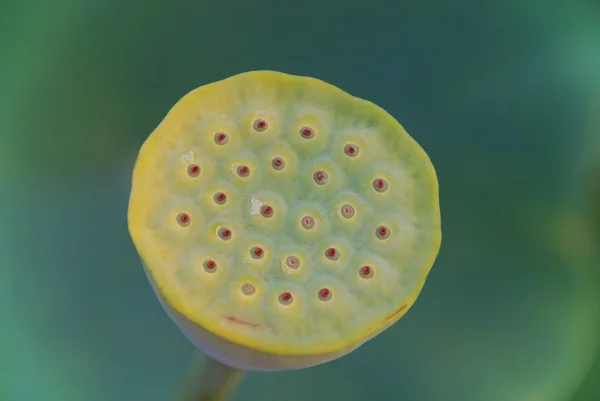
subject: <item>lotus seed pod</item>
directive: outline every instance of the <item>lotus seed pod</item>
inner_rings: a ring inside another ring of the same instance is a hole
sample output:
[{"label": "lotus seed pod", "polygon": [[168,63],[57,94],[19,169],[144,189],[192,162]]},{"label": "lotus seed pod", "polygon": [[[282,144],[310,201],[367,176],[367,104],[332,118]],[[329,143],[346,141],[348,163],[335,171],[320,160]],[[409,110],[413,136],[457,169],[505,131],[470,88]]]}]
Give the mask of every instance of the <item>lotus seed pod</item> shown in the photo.
[{"label": "lotus seed pod", "polygon": [[224,364],[245,370],[280,370],[314,366],[345,355],[399,320],[416,301],[437,255],[441,241],[438,184],[434,168],[426,153],[392,116],[374,104],[355,97],[321,80],[268,71],[259,71],[240,74],[193,90],[176,104],[142,146],[134,168],[128,215],[129,231],[152,286],[166,311],[191,341],[206,354]]}]

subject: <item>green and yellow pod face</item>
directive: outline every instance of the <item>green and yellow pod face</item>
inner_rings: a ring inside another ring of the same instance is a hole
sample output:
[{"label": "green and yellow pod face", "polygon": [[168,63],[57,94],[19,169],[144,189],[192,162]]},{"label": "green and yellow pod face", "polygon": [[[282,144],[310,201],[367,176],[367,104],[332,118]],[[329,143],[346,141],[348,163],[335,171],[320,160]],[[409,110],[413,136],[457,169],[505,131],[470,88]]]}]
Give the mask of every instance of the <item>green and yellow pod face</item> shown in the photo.
[{"label": "green and yellow pod face", "polygon": [[438,184],[434,168],[426,153],[392,116],[379,107],[316,79],[268,71],[257,71],[240,74],[193,90],[178,102],[142,146],[134,169],[128,216],[130,233],[151,281],[166,309],[195,344],[217,359],[244,369],[281,369],[302,367],[321,363],[347,353],[397,321],[415,301],[437,256],[441,241]]}]

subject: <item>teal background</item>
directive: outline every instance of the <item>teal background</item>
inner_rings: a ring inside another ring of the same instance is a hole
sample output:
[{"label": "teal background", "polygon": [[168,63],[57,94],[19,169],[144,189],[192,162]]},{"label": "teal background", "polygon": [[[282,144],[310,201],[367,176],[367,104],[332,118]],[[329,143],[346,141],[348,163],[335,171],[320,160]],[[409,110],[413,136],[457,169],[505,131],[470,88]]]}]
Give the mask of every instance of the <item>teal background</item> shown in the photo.
[{"label": "teal background", "polygon": [[509,0],[505,1],[262,0],[180,1],[4,0],[0,5],[0,249],[1,317],[0,401],[156,401],[173,399],[191,359],[192,347],[163,312],[149,287],[126,229],[126,213],[132,165],[140,145],[178,99],[193,88],[246,70],[267,69],[317,77],[388,109],[428,152],[436,166],[440,182],[443,240],[441,252],[417,304],[397,324],[350,355],[332,363],[296,372],[249,374],[232,399],[236,401],[255,400],[555,401],[600,399],[600,4],[596,1]]}]

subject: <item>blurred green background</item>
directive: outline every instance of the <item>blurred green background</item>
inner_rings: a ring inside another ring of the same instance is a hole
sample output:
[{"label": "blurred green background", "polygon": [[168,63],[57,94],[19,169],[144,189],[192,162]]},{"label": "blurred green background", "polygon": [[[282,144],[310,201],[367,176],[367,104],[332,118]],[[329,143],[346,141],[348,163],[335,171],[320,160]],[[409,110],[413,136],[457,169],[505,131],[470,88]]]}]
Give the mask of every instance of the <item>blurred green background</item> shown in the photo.
[{"label": "blurred green background", "polygon": [[61,0],[5,0],[0,3],[0,84],[1,320],[0,401],[171,401],[191,360],[192,347],[159,306],[146,279],[125,225],[131,170],[140,145],[179,98],[195,87],[248,70],[269,69],[320,78],[388,109],[429,153],[439,173],[443,237],[441,252],[416,306],[397,324],[350,355],[323,366],[295,372],[249,374],[232,400],[293,401],[343,400],[470,401],[591,401],[600,399],[600,3],[596,1],[508,0],[504,1],[262,0],[179,1]]}]

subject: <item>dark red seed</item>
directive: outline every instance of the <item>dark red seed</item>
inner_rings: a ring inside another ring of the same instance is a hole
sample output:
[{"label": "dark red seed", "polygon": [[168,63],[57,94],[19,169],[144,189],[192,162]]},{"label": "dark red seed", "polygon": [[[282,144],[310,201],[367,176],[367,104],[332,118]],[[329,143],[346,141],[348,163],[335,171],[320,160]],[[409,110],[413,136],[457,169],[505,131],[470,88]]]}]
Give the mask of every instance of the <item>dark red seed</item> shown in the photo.
[{"label": "dark red seed", "polygon": [[249,176],[250,172],[250,170],[248,166],[242,165],[244,166],[239,166],[237,170],[240,177],[245,177]]},{"label": "dark red seed", "polygon": [[308,216],[304,216],[302,219],[302,226],[306,229],[311,229],[314,227],[315,223],[314,219],[312,217]]},{"label": "dark red seed", "polygon": [[295,256],[289,256],[286,258],[286,262],[287,266],[293,269],[294,269],[298,268],[300,263],[299,259]]},{"label": "dark red seed", "polygon": [[264,250],[260,247],[253,247],[251,251],[251,256],[255,259],[261,259],[264,255]]},{"label": "dark red seed", "polygon": [[252,284],[248,283],[246,283],[241,286],[241,288],[242,292],[246,295],[251,295],[255,293],[255,288]]},{"label": "dark red seed", "polygon": [[324,288],[319,291],[319,298],[324,301],[329,300],[331,297],[331,292],[328,288]]},{"label": "dark red seed", "polygon": [[377,229],[376,234],[379,239],[385,239],[389,237],[390,235],[390,229],[385,226],[379,226]]},{"label": "dark red seed", "polygon": [[267,123],[265,120],[259,119],[257,120],[255,120],[254,125],[253,124],[255,130],[259,132],[261,132],[265,131],[267,127]]},{"label": "dark red seed", "polygon": [[268,218],[272,217],[274,212],[272,207],[268,205],[263,205],[261,208],[261,215],[264,217]]},{"label": "dark red seed", "polygon": [[213,272],[216,270],[217,266],[216,262],[212,260],[208,260],[204,262],[204,268],[209,272]]},{"label": "dark red seed", "polygon": [[218,236],[223,240],[228,240],[232,237],[232,233],[230,229],[225,228],[221,228],[218,232]]},{"label": "dark red seed", "polygon": [[366,278],[368,278],[372,277],[373,272],[371,267],[367,265],[361,267],[360,272],[361,277]]},{"label": "dark red seed", "polygon": [[384,192],[386,191],[388,186],[387,182],[384,179],[378,178],[373,181],[373,185],[374,189],[378,192]]},{"label": "dark red seed", "polygon": [[313,130],[310,128],[308,127],[304,127],[300,129],[300,135],[304,138],[308,139],[313,138],[315,134]]},{"label": "dark red seed", "polygon": [[222,205],[226,203],[227,201],[227,197],[225,193],[219,192],[214,195],[214,200],[216,204]]},{"label": "dark red seed", "polygon": [[278,157],[275,157],[272,161],[272,167],[276,170],[282,170],[285,166],[285,162],[282,158]]},{"label": "dark red seed", "polygon": [[191,164],[193,165],[189,165],[187,171],[189,176],[193,177],[197,177],[200,173],[200,167],[196,164]]},{"label": "dark red seed", "polygon": [[328,248],[326,251],[326,257],[331,260],[335,260],[339,259],[339,252],[334,248]]},{"label": "dark red seed", "polygon": [[327,174],[323,171],[318,171],[314,173],[314,179],[317,184],[322,185],[328,182],[328,178]]},{"label": "dark red seed", "polygon": [[228,135],[222,132],[218,132],[217,134],[216,132],[214,139],[216,144],[220,145],[224,145],[228,143]]},{"label": "dark red seed", "polygon": [[341,207],[341,213],[343,217],[348,219],[353,217],[355,213],[355,211],[354,207],[348,204],[346,204]]},{"label": "dark red seed", "polygon": [[357,155],[359,152],[359,147],[353,144],[347,144],[344,148],[344,150],[347,156],[353,157]]},{"label": "dark red seed", "polygon": [[291,303],[292,299],[292,294],[288,292],[285,292],[281,294],[279,298],[280,302],[284,304],[288,304]]},{"label": "dark red seed", "polygon": [[184,213],[179,213],[176,219],[180,226],[185,227],[186,227],[190,224],[191,220],[190,216],[188,214]]}]

